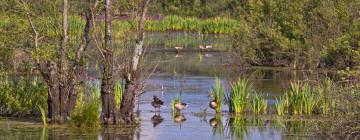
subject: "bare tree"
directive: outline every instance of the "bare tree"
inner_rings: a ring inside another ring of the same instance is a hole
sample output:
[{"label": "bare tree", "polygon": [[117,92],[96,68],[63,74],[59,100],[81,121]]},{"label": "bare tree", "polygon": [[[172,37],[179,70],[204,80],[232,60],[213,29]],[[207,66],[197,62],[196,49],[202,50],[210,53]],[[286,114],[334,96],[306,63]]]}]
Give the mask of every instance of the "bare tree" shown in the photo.
[{"label": "bare tree", "polygon": [[103,49],[99,49],[101,54],[102,54],[103,66],[102,78],[101,89],[101,99],[102,107],[101,120],[103,124],[116,124],[117,122],[116,106],[114,90],[114,71],[113,66],[114,62],[113,54],[112,33],[112,26],[111,5],[111,0],[105,0],[105,38],[104,36],[105,41],[105,45]]},{"label": "bare tree", "polygon": [[124,78],[126,82],[125,85],[125,91],[122,97],[122,99],[120,107],[120,119],[121,123],[127,124],[136,123],[135,116],[133,110],[138,97],[143,91],[142,91],[144,86],[143,82],[141,79],[139,71],[139,65],[142,54],[145,35],[144,25],[145,23],[148,6],[150,0],[144,0],[142,4],[141,5],[141,10],[138,14],[138,18],[139,16],[140,18],[138,21],[137,33],[137,37],[133,53],[129,67],[125,70],[124,74]]}]

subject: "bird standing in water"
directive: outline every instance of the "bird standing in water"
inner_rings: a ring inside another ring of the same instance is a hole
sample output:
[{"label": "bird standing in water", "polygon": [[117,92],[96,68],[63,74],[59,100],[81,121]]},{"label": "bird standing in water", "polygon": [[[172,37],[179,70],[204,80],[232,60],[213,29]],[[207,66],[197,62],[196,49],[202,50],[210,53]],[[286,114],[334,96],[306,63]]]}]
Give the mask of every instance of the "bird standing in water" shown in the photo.
[{"label": "bird standing in water", "polygon": [[157,109],[156,111],[157,107],[159,112],[160,112],[160,107],[165,103],[157,97],[155,96],[153,96],[153,102],[152,100],[151,104],[154,108],[156,113]]}]

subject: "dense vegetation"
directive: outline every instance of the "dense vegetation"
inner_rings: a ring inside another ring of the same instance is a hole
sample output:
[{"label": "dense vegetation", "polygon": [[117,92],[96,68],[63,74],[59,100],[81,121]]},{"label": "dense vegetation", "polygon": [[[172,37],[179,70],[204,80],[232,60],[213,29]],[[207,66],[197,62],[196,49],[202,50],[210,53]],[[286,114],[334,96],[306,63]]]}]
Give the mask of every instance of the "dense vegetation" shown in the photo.
[{"label": "dense vegetation", "polygon": [[358,12],[360,5],[360,1],[344,0],[346,1],[328,0],[321,1],[313,0],[302,0],[287,2],[283,0],[265,1],[248,0],[240,9],[242,9],[238,19],[241,23],[237,34],[235,34],[235,42],[234,47],[243,60],[252,65],[269,66],[285,66],[299,69],[308,68],[317,68],[319,67],[343,69],[347,67],[353,68],[359,65],[360,55],[360,16]]}]

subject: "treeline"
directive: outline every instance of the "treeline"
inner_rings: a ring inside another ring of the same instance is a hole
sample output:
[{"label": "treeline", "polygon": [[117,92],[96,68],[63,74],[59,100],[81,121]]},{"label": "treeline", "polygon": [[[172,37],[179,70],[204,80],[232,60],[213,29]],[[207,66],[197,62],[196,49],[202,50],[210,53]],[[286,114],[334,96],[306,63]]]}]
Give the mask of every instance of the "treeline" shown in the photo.
[{"label": "treeline", "polygon": [[234,48],[239,56],[248,64],[260,66],[281,66],[290,67],[298,69],[331,68],[341,69],[350,68],[356,68],[360,63],[360,1],[356,0],[299,0],[295,1],[277,0],[247,0],[239,9],[239,16],[240,26],[238,32],[234,35],[235,39]]}]

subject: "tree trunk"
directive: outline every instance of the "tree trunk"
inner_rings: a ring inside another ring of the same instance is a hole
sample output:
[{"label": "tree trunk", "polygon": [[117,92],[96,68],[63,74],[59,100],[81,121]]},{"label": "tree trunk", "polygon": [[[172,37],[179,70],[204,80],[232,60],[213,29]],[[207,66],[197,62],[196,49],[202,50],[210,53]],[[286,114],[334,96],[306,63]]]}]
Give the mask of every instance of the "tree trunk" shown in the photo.
[{"label": "tree trunk", "polygon": [[102,53],[104,57],[103,60],[103,71],[102,76],[101,91],[101,95],[102,109],[101,118],[102,124],[116,124],[117,122],[116,107],[114,89],[114,77],[113,72],[114,74],[113,65],[113,53],[112,38],[111,31],[112,33],[112,28],[111,24],[112,20],[111,15],[111,0],[105,0],[105,46],[101,53]]},{"label": "tree trunk", "polygon": [[144,24],[146,19],[147,7],[150,1],[151,0],[144,0],[144,3],[142,3],[142,10],[141,10],[139,23],[137,31],[137,39],[135,45],[134,51],[131,62],[130,69],[128,72],[124,73],[124,77],[126,80],[125,87],[125,91],[122,97],[121,105],[120,106],[120,119],[122,123],[128,124],[132,124],[137,123],[135,119],[135,116],[133,112],[135,106],[135,102],[136,102],[139,94],[143,88],[143,84],[141,82],[139,72],[139,67],[140,59],[142,54],[144,38],[145,37]]}]

